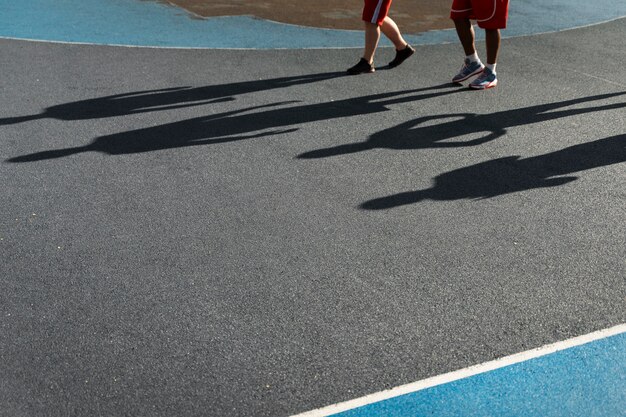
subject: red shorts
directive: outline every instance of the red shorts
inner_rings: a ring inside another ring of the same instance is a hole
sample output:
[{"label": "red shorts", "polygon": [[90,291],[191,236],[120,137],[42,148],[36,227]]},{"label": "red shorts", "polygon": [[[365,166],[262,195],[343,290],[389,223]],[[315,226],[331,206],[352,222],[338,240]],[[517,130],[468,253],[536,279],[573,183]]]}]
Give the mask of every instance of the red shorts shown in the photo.
[{"label": "red shorts", "polygon": [[362,15],[362,19],[367,22],[374,23],[381,27],[383,21],[387,15],[392,2],[392,0],[364,0],[364,6]]},{"label": "red shorts", "polygon": [[452,8],[450,15],[451,19],[472,19],[477,21],[479,27],[486,29],[502,29],[506,28],[508,13],[509,0],[453,0]]}]

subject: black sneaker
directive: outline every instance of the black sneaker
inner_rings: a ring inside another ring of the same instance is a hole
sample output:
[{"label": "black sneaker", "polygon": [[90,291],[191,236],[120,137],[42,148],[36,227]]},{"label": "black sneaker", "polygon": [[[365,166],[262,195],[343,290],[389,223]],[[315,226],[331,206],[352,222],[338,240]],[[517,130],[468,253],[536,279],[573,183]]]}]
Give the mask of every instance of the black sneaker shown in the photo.
[{"label": "black sneaker", "polygon": [[415,50],[411,45],[407,44],[407,45],[404,49],[400,50],[396,50],[396,55],[394,59],[388,64],[389,68],[393,68],[398,66],[408,58],[415,52]]},{"label": "black sneaker", "polygon": [[371,73],[375,72],[375,68],[370,64],[369,64],[367,60],[363,58],[361,58],[359,62],[355,65],[347,70],[348,75],[355,75],[363,73]]}]

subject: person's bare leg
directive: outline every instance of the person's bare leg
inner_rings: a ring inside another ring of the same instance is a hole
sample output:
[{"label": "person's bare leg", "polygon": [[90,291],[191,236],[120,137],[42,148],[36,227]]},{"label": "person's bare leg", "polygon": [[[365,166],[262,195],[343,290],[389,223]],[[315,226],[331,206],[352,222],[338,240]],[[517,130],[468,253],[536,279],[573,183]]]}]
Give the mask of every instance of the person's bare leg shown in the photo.
[{"label": "person's bare leg", "polygon": [[487,63],[493,65],[497,64],[498,51],[499,53],[501,38],[500,31],[497,29],[485,29],[486,39],[487,59]]},{"label": "person's bare leg", "polygon": [[365,22],[365,45],[363,57],[370,65],[373,63],[374,55],[379,42],[381,29],[378,25],[373,23]]},{"label": "person's bare leg", "polygon": [[500,33],[498,29],[485,29],[486,39],[487,59],[487,63],[481,75],[471,82],[469,86],[471,89],[482,90],[492,88],[497,86],[498,82],[496,75],[496,64],[500,43]]},{"label": "person's bare leg", "polygon": [[483,72],[484,66],[478,57],[475,45],[475,34],[473,26],[469,19],[453,19],[458,36],[466,56],[463,64],[458,73],[452,78],[452,82],[456,83],[460,83],[482,72]]},{"label": "person's bare leg", "polygon": [[470,19],[453,19],[457,34],[460,41],[464,50],[466,56],[472,55],[476,52],[475,43],[475,33],[472,25]]},{"label": "person's bare leg", "polygon": [[394,44],[396,50],[401,50],[407,47],[407,43],[402,36],[398,27],[394,21],[390,17],[385,17],[381,27],[381,30],[386,37]]}]

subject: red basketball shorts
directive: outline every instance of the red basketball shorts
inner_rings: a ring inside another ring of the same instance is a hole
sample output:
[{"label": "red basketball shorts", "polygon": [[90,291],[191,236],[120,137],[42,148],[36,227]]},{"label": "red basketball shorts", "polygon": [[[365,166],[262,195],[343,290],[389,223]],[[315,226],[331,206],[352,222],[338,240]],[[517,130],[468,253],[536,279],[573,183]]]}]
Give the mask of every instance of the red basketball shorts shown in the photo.
[{"label": "red basketball shorts", "polygon": [[382,25],[383,21],[387,15],[392,2],[392,0],[365,0],[364,3],[362,18],[364,21],[377,24],[378,26]]},{"label": "red basketball shorts", "polygon": [[451,19],[469,19],[476,20],[480,28],[487,29],[502,29],[506,28],[508,13],[509,0],[453,0],[452,8],[450,15]]}]

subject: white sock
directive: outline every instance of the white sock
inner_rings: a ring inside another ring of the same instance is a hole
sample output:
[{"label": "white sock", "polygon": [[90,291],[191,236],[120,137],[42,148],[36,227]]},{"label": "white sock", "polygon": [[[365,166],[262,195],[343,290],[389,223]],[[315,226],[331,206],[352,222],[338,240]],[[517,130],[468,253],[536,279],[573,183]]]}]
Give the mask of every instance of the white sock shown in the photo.
[{"label": "white sock", "polygon": [[486,67],[490,69],[495,75],[496,72],[496,65],[498,64],[486,64]]},{"label": "white sock", "polygon": [[474,62],[480,62],[480,60],[478,56],[477,52],[475,52],[471,55],[467,55],[466,58],[470,60],[469,61],[473,63]]}]

